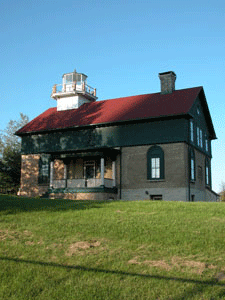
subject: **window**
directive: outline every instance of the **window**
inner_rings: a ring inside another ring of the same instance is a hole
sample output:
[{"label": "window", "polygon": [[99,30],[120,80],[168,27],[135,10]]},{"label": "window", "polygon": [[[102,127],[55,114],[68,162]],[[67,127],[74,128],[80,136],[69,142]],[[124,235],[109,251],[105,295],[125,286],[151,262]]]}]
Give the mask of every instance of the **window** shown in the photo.
[{"label": "window", "polygon": [[192,148],[190,151],[190,177],[191,181],[195,181],[195,158],[194,151]]},{"label": "window", "polygon": [[210,186],[211,179],[210,170],[210,164],[209,159],[206,158],[205,165],[205,182],[207,186]]},{"label": "window", "polygon": [[194,182],[195,178],[195,164],[194,166],[195,163],[193,158],[191,158],[191,180],[193,180]]},{"label": "window", "polygon": [[150,195],[150,199],[153,200],[162,200],[162,198],[163,200],[162,195]]},{"label": "window", "polygon": [[198,166],[198,178],[201,183],[203,180],[203,174],[202,167],[200,166]]},{"label": "window", "polygon": [[190,123],[190,137],[192,142],[194,142],[194,129],[193,120],[191,120]]},{"label": "window", "polygon": [[197,107],[197,115],[200,115],[200,109],[201,108]]},{"label": "window", "polygon": [[209,185],[209,168],[210,167],[206,166],[206,185]]},{"label": "window", "polygon": [[200,130],[198,126],[197,129],[197,145],[200,146]]},{"label": "window", "polygon": [[158,158],[151,158],[151,177],[155,179],[158,178],[160,178],[160,158],[156,157]]},{"label": "window", "polygon": [[157,180],[164,179],[164,153],[161,147],[157,146],[153,146],[148,150],[147,157],[147,179],[150,180]]},{"label": "window", "polygon": [[203,137],[202,128],[201,130],[198,126],[197,129],[197,146],[201,147],[202,149],[203,147]]},{"label": "window", "polygon": [[201,128],[200,131],[200,137],[199,135],[200,140],[199,144],[202,149],[203,147],[203,136]]},{"label": "window", "polygon": [[203,147],[203,135],[202,128],[201,130],[198,126],[197,129],[197,146],[201,147],[202,149]]},{"label": "window", "polygon": [[208,139],[206,134],[205,137],[205,150],[208,151]]},{"label": "window", "polygon": [[73,82],[73,73],[68,73],[70,74],[65,74],[64,77],[64,84],[68,84]]},{"label": "window", "polygon": [[50,179],[50,167],[49,169],[50,161],[50,156],[48,155],[41,155],[41,156],[39,160],[39,170],[38,183],[41,184],[48,184]]}]

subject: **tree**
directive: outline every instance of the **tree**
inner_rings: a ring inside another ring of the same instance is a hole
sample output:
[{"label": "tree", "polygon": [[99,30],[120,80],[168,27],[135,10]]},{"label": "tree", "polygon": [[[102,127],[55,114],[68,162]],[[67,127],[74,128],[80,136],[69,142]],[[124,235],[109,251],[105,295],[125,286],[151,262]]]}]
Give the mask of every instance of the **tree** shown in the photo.
[{"label": "tree", "polygon": [[26,115],[20,113],[20,120],[10,120],[8,124],[5,129],[0,134],[0,181],[5,185],[19,185],[20,181],[21,165],[21,143],[20,138],[15,135],[16,131],[28,123],[29,119]]},{"label": "tree", "polygon": [[220,200],[221,201],[225,201],[225,182],[222,182],[221,185]]}]

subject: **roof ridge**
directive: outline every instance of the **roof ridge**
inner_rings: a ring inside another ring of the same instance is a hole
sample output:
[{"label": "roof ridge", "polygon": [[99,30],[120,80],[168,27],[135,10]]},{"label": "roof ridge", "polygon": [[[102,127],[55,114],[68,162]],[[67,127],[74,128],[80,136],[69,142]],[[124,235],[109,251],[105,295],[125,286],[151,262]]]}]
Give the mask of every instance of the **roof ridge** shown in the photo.
[{"label": "roof ridge", "polygon": [[[97,100],[96,102],[98,102],[107,101],[128,98],[138,97],[142,96],[153,95],[161,94],[160,95],[169,95],[167,94],[162,94],[160,93],[162,92],[158,92],[154,93],[150,93],[142,94],[127,96],[115,98],[111,98],[102,100]],[[175,91],[175,93],[179,91],[183,91],[192,89],[203,88],[203,86],[199,86],[195,87],[181,89],[177,89],[175,90],[171,93],[172,95]],[[94,102],[92,102],[92,103],[96,103]]]}]

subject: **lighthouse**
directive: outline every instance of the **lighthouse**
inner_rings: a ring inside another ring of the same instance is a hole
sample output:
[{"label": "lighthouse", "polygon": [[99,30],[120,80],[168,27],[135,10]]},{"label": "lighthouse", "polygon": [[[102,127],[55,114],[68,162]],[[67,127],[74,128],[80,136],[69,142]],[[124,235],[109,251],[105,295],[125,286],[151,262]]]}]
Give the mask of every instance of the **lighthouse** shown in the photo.
[{"label": "lighthouse", "polygon": [[85,103],[93,102],[97,100],[96,93],[96,89],[91,87],[87,83],[87,75],[81,73],[77,73],[75,69],[74,72],[70,73],[63,74],[62,79],[62,84],[55,84],[52,89],[51,97],[57,101],[57,111],[61,111],[73,109],[77,109]]}]

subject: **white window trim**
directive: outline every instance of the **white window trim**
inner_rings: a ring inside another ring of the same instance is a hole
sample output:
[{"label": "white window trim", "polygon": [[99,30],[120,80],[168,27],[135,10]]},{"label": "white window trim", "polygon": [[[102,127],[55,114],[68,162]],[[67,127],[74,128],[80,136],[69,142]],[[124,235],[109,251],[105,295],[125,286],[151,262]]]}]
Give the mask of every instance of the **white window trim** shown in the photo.
[{"label": "white window trim", "polygon": [[197,144],[199,147],[199,127],[197,127]]},{"label": "white window trim", "polygon": [[195,159],[193,158],[191,158],[191,181],[194,181],[195,179]]},{"label": "white window trim", "polygon": [[205,139],[205,149],[208,153],[209,148],[208,145],[209,147],[208,143],[208,139],[206,134]]},{"label": "white window trim", "polygon": [[193,120],[191,120],[190,123],[190,133],[191,141],[194,142],[194,127]]},{"label": "white window trim", "polygon": [[207,164],[206,169],[206,185],[209,186],[209,167]]},{"label": "white window trim", "polygon": [[200,147],[203,148],[203,133],[201,128],[199,131],[200,135],[199,133],[200,143]]},{"label": "white window trim", "polygon": [[154,157],[156,158],[151,158],[151,178],[158,179],[160,179],[160,158],[158,157]]}]

